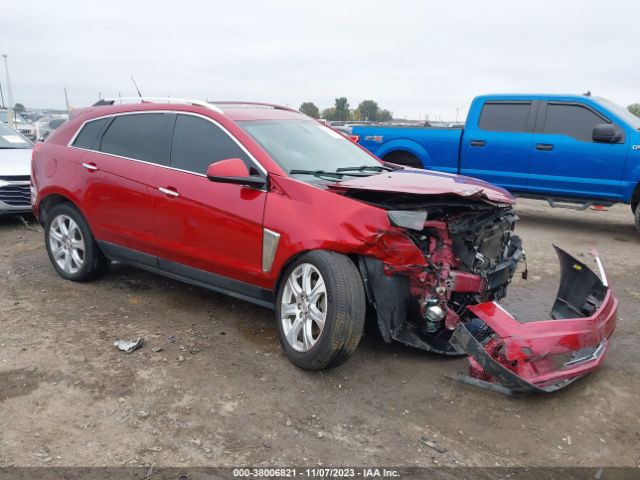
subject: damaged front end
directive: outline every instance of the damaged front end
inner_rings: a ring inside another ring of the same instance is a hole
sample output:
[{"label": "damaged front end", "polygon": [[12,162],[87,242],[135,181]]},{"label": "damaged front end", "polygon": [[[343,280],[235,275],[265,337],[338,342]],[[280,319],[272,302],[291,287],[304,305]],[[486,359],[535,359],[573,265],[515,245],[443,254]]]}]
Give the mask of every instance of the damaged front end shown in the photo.
[{"label": "damaged front end", "polygon": [[397,341],[414,347],[447,355],[468,355],[471,373],[459,377],[462,381],[508,393],[557,390],[596,367],[602,362],[607,348],[607,340],[615,327],[617,302],[602,275],[602,280],[582,263],[557,248],[562,270],[560,290],[551,314],[552,320],[521,323],[495,303],[505,297],[508,286],[519,265],[525,258],[520,238],[513,234],[516,217],[512,204],[492,202],[485,198],[468,198],[452,195],[433,196],[352,191],[349,196],[386,209],[391,223],[403,232],[422,253],[425,260],[422,264],[399,264],[369,256],[362,256],[359,265],[370,298],[377,314],[379,329],[385,341]]}]

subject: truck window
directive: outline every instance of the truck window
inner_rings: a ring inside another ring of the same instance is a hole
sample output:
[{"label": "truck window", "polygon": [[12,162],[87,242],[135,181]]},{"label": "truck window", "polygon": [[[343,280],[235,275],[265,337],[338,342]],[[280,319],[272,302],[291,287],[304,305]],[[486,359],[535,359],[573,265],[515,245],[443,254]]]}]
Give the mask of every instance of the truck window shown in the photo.
[{"label": "truck window", "polygon": [[483,130],[503,132],[525,132],[531,103],[525,102],[512,103],[506,102],[498,103],[485,103],[482,110],[478,126]]},{"label": "truck window", "polygon": [[593,129],[596,125],[610,122],[583,106],[571,104],[557,104],[549,103],[547,108],[544,125],[544,133],[559,134],[563,134],[585,142],[592,142],[592,135]]}]

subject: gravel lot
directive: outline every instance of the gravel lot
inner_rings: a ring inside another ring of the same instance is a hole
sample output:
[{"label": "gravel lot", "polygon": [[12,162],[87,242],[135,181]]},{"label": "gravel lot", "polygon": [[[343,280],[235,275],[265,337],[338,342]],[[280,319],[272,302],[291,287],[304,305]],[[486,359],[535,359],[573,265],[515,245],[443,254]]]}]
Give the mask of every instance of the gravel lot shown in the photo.
[{"label": "gravel lot", "polygon": [[[559,269],[551,243],[577,254],[598,247],[620,304],[618,327],[604,368],[553,395],[510,398],[454,382],[445,376],[467,368],[465,359],[448,359],[396,345],[386,346],[370,327],[355,355],[343,367],[327,372],[305,372],[293,366],[281,352],[272,311],[118,264],[100,281],[83,284],[68,283],[56,275],[45,253],[42,230],[32,222],[29,229],[17,218],[0,219],[0,466],[121,466],[351,465],[584,466],[640,466],[640,335],[640,236],[635,230],[628,206],[615,206],[609,212],[554,210],[540,202],[521,201],[517,209],[521,219],[517,229],[523,238],[529,259],[529,281],[515,280],[505,304],[516,314],[532,318],[546,317],[556,293]],[[111,346],[115,339],[145,336],[147,345],[129,356]],[[447,449],[442,453],[421,443],[422,436]]]}]

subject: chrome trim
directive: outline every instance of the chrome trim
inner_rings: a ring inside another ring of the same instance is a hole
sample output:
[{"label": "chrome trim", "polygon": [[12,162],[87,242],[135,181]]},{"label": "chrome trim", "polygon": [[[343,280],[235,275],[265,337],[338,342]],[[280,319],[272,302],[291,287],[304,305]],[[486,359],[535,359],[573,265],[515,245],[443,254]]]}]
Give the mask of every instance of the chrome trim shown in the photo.
[{"label": "chrome trim", "polygon": [[88,170],[93,171],[97,171],[98,169],[98,167],[94,165],[86,163],[82,163],[81,165]]},{"label": "chrome trim", "polygon": [[189,115],[199,117],[209,121],[222,130],[249,158],[263,175],[268,176],[268,172],[235,136],[226,128],[217,121],[207,116],[192,112],[188,112],[177,110],[142,110],[144,111],[111,113],[85,120],[72,137],[68,143],[67,147],[73,148],[85,151],[89,151],[106,155],[110,155],[115,157],[139,162],[160,167],[206,177],[206,175],[177,168],[132,158],[80,147],[74,146],[73,143],[86,124],[98,120],[125,115],[156,113],[167,113]]},{"label": "chrome trim", "polygon": [[163,187],[159,187],[158,190],[163,193],[176,198],[180,196],[180,195],[177,191],[169,189]]},{"label": "chrome trim", "polygon": [[599,272],[600,277],[602,282],[605,287],[608,287],[608,283],[604,268],[599,255],[595,255],[595,259]]},{"label": "chrome trim", "polygon": [[[218,107],[209,102],[196,99],[175,98],[169,97],[128,97],[106,98],[101,100],[105,102],[113,102],[114,106],[118,102],[121,104],[132,104],[148,102],[151,103],[163,103],[170,104],[174,103],[179,104],[195,105],[205,107],[222,114],[224,112]],[[104,105],[96,105],[100,107]]]},{"label": "chrome trim", "polygon": [[267,273],[271,271],[272,266],[275,256],[281,235],[281,234],[273,231],[263,227],[262,268],[263,272]]},{"label": "chrome trim", "polygon": [[582,357],[571,360],[563,364],[562,367],[563,369],[580,364],[595,360],[599,358],[604,352],[606,348],[607,344],[607,340],[603,340],[593,352]]}]

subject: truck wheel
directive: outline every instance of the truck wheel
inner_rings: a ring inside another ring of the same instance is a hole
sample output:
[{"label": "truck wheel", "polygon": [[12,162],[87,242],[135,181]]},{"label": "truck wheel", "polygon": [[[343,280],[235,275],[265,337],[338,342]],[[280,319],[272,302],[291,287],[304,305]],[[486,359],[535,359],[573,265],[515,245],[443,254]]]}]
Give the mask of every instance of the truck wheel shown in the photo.
[{"label": "truck wheel", "polygon": [[348,257],[334,252],[318,250],[303,254],[284,273],[277,297],[276,308],[276,320],[279,327],[281,343],[290,361],[301,368],[313,370],[336,367],[346,361],[355,350],[362,335],[366,315],[365,293],[362,279],[356,267]]},{"label": "truck wheel", "polygon": [[425,168],[419,158],[412,154],[408,152],[402,151],[394,151],[396,152],[391,152],[384,157],[383,160],[388,162],[397,164],[412,168],[418,168],[420,169]]},{"label": "truck wheel", "polygon": [[634,216],[636,228],[640,234],[640,205],[638,205],[635,210]]},{"label": "truck wheel", "polygon": [[67,203],[63,203],[53,208],[47,216],[47,223],[45,227],[45,244],[50,259],[54,267],[60,276],[68,280],[80,282],[96,278],[108,270],[110,262],[104,255],[97,245],[87,224],[81,213],[73,206]]}]

